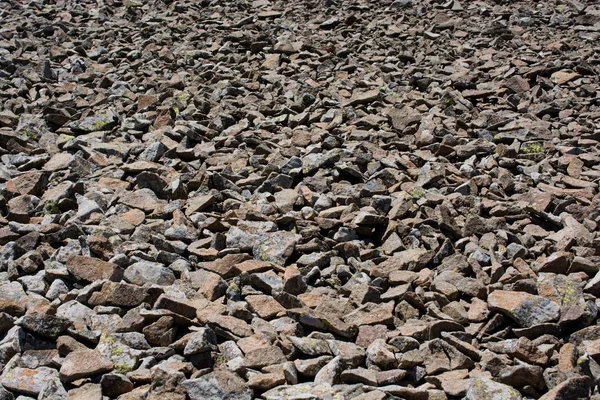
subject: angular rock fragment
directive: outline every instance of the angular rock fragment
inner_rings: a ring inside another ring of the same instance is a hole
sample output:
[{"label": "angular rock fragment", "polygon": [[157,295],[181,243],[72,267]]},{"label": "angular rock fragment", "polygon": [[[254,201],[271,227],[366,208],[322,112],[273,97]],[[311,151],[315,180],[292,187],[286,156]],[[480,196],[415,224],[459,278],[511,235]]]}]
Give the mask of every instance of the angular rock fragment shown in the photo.
[{"label": "angular rock fragment", "polygon": [[81,256],[73,256],[67,259],[66,266],[68,271],[77,279],[92,282],[100,280],[107,279],[114,281],[119,281],[122,277],[123,271],[118,265],[100,260],[96,258]]},{"label": "angular rock fragment", "polygon": [[216,371],[196,379],[185,380],[182,384],[190,399],[195,400],[206,400],[216,398],[231,399],[252,400],[252,391],[245,386],[245,382],[235,374],[227,371]]},{"label": "angular rock fragment", "polygon": [[71,353],[66,357],[60,369],[60,378],[62,381],[69,382],[83,378],[90,377],[112,370],[113,364],[102,356],[99,352],[92,350],[79,350]]},{"label": "angular rock fragment", "polygon": [[490,310],[502,312],[514,320],[522,327],[530,327],[540,323],[555,321],[560,317],[560,309],[559,305],[552,301],[540,296],[533,295],[523,292],[495,291],[488,296],[488,306]]}]

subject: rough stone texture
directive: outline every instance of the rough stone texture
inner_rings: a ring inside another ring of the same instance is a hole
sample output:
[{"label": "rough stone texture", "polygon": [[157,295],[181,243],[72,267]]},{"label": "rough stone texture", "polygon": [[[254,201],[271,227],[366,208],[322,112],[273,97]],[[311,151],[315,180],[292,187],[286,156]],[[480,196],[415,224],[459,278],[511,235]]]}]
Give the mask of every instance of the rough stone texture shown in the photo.
[{"label": "rough stone texture", "polygon": [[466,393],[466,400],[498,400],[502,399],[513,400],[521,400],[522,398],[521,394],[516,390],[510,386],[495,382],[487,378],[471,378]]},{"label": "rough stone texture", "polygon": [[600,57],[600,8],[597,1],[290,0],[62,1],[0,1],[0,395],[0,399],[74,400],[301,399],[419,400],[600,398],[600,351],[599,302],[600,290]]},{"label": "rough stone texture", "polygon": [[92,350],[78,350],[68,354],[63,363],[60,369],[60,376],[61,380],[68,382],[83,378],[90,377],[112,370],[113,364],[102,356],[99,352]]},{"label": "rough stone texture", "polygon": [[542,323],[556,321],[560,316],[560,306],[556,303],[543,297],[533,295],[523,292],[501,291],[496,291],[488,296],[488,306],[490,310],[503,312],[518,323],[521,327],[530,327]]},{"label": "rough stone texture", "polygon": [[58,372],[54,369],[46,367],[42,367],[34,369],[17,367],[3,374],[0,382],[7,390],[26,395],[33,396],[38,396],[44,389],[48,383],[58,379]]},{"label": "rough stone texture", "polygon": [[231,400],[235,399],[246,400],[252,399],[252,391],[245,387],[245,383],[239,376],[227,371],[216,371],[197,379],[185,380],[182,384],[191,400],[206,400],[218,398],[222,399]]}]

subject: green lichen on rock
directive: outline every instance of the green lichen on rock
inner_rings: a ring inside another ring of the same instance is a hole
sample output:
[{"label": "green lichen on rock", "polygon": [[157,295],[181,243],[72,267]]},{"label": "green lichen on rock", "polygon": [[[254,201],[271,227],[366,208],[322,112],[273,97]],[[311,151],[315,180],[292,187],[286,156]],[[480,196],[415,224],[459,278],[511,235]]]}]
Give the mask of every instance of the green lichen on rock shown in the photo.
[{"label": "green lichen on rock", "polygon": [[544,152],[544,148],[542,144],[537,142],[531,142],[525,144],[521,146],[521,151],[525,154],[529,154],[540,153]]},{"label": "green lichen on rock", "polygon": [[115,127],[119,122],[117,114],[111,110],[106,110],[92,116],[86,118],[81,121],[75,121],[69,125],[72,130],[87,133],[109,130]]},{"label": "green lichen on rock", "polygon": [[411,197],[416,198],[421,198],[425,195],[425,191],[422,187],[418,186],[414,186],[413,188],[408,191],[408,193]]},{"label": "green lichen on rock", "polygon": [[135,368],[131,366],[126,364],[116,364],[118,365],[114,365],[114,371],[121,374],[125,374],[131,371]]},{"label": "green lichen on rock", "polygon": [[58,214],[60,211],[56,202],[52,201],[48,201],[44,206],[44,215],[49,215]]}]

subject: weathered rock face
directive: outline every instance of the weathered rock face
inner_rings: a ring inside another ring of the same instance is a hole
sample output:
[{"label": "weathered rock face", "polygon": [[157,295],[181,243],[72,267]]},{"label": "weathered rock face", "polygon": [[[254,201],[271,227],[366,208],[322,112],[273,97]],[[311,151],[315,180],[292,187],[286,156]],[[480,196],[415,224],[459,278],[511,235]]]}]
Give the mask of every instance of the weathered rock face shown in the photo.
[{"label": "weathered rock face", "polygon": [[600,56],[600,6],[592,0],[545,1],[453,0],[198,1],[65,0],[0,2],[0,400],[119,400],[273,399],[443,400],[600,399],[600,228]]},{"label": "weathered rock face", "polygon": [[118,265],[95,258],[75,255],[69,258],[66,262],[67,270],[76,278],[88,282],[93,282],[105,279],[118,281],[122,278],[123,272]]},{"label": "weathered rock face", "polygon": [[557,321],[560,316],[560,306],[556,303],[542,296],[538,296],[523,292],[505,291],[495,291],[488,296],[488,308],[493,311],[499,311],[510,317],[521,327],[530,327],[547,322]]},{"label": "weathered rock face", "polygon": [[216,398],[225,399],[237,399],[248,400],[252,399],[252,391],[246,387],[244,380],[233,373],[226,371],[216,371],[196,379],[185,380],[182,384],[191,400],[207,400]]},{"label": "weathered rock face", "polygon": [[77,350],[68,354],[63,363],[60,369],[60,374],[61,380],[68,382],[83,378],[94,376],[113,370],[113,364],[102,356],[99,352],[92,350]]}]

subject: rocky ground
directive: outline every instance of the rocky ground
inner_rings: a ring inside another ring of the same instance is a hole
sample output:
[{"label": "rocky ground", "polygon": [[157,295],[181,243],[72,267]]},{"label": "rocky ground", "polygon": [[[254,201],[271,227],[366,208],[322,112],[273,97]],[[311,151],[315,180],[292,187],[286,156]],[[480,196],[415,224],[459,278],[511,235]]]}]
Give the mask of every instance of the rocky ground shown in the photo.
[{"label": "rocky ground", "polygon": [[596,1],[338,0],[123,1],[7,0],[0,2],[0,371],[0,399],[79,400],[291,399],[434,400],[599,399],[600,361],[600,193],[600,46],[600,6]]}]

